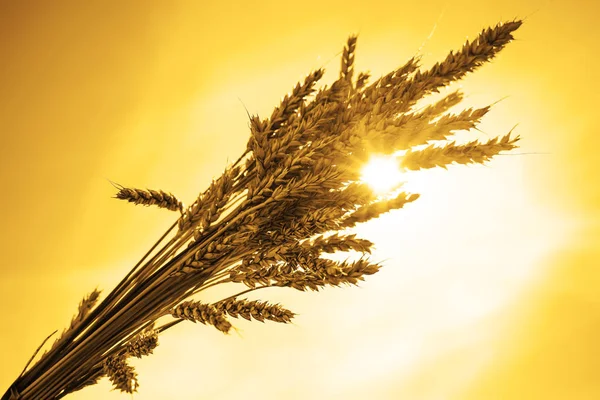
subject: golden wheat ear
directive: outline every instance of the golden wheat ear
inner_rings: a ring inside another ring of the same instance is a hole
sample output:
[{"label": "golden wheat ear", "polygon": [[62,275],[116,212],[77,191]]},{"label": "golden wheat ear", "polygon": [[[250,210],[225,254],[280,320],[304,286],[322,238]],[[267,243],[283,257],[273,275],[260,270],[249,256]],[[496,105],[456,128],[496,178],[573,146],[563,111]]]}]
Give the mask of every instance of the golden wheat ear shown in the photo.
[{"label": "golden wheat ear", "polygon": [[354,71],[354,65],[357,37],[356,35],[351,35],[348,39],[346,45],[343,50],[339,80],[344,80],[351,84]]},{"label": "golden wheat ear", "polygon": [[263,322],[266,320],[282,323],[289,323],[295,314],[291,311],[278,304],[271,304],[267,302],[259,301],[250,301],[246,299],[238,300],[235,298],[231,298],[212,304],[216,309],[232,317],[236,318],[241,317],[248,320],[254,319]]},{"label": "golden wheat ear", "polygon": [[123,392],[131,394],[137,391],[139,386],[135,369],[131,366],[127,364],[125,356],[111,356],[106,359],[103,365],[103,369],[104,373],[109,379],[115,388]]},{"label": "golden wheat ear", "polygon": [[160,190],[148,190],[125,187],[111,181],[112,185],[119,190],[115,196],[115,198],[133,203],[137,205],[143,205],[148,206],[152,205],[174,211],[178,211],[182,212],[184,207],[183,203],[173,194]]},{"label": "golden wheat ear", "polygon": [[174,318],[196,322],[200,322],[206,325],[211,325],[220,331],[227,334],[233,325],[226,319],[224,311],[216,308],[212,305],[196,301],[186,301],[173,308],[170,312]]},{"label": "golden wheat ear", "polygon": [[488,161],[503,151],[508,151],[517,147],[515,143],[520,140],[519,136],[512,138],[510,132],[502,137],[496,137],[491,139],[486,142],[480,142],[476,140],[462,145],[458,145],[453,142],[442,146],[431,145],[421,150],[409,150],[404,156],[400,157],[400,165],[409,170],[417,170],[438,167],[445,168],[453,163],[462,164],[466,164],[477,163],[482,164]]}]

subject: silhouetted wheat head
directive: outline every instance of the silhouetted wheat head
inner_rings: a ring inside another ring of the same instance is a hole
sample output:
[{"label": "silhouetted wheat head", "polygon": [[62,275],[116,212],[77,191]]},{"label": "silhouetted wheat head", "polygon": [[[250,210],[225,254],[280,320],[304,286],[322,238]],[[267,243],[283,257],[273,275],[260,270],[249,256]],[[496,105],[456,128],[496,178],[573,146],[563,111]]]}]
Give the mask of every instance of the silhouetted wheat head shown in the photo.
[{"label": "silhouetted wheat head", "polygon": [[[179,213],[177,220],[140,261],[100,303],[100,292],[94,291],[82,301],[70,325],[45,353],[25,368],[2,399],[58,399],[107,377],[117,389],[131,394],[138,386],[137,374],[127,359],[151,354],[158,344],[158,336],[181,321],[201,322],[227,334],[232,327],[230,317],[289,323],[295,314],[277,304],[241,298],[246,293],[269,287],[288,287],[303,291],[320,289],[325,286],[353,285],[379,270],[380,265],[369,260],[372,243],[346,230],[418,199],[418,195],[396,188],[385,196],[377,195],[360,178],[361,169],[373,153],[396,154],[399,168],[410,170],[444,167],[453,163],[484,163],[499,153],[513,149],[518,138],[507,135],[482,142],[456,144],[452,139],[456,131],[474,129],[490,108],[468,109],[453,114],[448,111],[462,101],[462,93],[452,92],[427,107],[416,107],[416,103],[493,59],[513,38],[512,33],[521,26],[521,21],[511,21],[482,31],[476,38],[429,69],[422,71],[416,58],[368,85],[369,73],[360,73],[354,78],[354,63],[357,38],[351,35],[343,51],[339,79],[316,91],[315,86],[324,73],[321,69],[312,72],[285,97],[268,118],[250,116],[250,136],[245,152],[216,179],[187,207],[172,194],[159,190],[144,190],[118,186],[116,197],[137,204],[154,205]],[[236,283],[246,288],[213,304],[197,301],[200,291],[224,283]],[[323,254],[356,250],[364,256],[352,261],[332,261]]]}]

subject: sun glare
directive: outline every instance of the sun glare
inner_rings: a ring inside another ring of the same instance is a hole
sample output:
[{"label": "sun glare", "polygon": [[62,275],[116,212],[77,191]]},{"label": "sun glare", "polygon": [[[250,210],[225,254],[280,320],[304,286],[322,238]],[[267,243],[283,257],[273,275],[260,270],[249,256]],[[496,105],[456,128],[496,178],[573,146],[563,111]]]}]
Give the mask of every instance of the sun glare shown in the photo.
[{"label": "sun glare", "polygon": [[379,194],[383,194],[390,191],[402,181],[402,174],[398,166],[397,159],[393,156],[373,156],[362,171],[361,180],[371,186],[374,191]]}]

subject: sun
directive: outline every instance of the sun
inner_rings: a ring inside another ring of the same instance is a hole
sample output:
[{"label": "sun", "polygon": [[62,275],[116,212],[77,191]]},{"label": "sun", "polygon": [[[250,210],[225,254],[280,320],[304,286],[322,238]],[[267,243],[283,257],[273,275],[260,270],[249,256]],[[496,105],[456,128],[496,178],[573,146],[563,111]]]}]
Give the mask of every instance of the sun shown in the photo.
[{"label": "sun", "polygon": [[372,156],[367,164],[363,168],[361,172],[361,181],[367,184],[378,194],[386,194],[403,181],[402,173],[399,168],[396,157],[392,156],[386,156],[378,155],[376,156]]}]

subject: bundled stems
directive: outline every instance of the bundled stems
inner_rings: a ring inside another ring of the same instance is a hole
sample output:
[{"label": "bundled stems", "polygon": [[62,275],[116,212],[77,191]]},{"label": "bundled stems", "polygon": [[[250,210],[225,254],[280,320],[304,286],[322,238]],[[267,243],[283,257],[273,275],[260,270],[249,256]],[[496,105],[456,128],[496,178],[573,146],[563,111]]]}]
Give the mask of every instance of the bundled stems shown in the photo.
[{"label": "bundled stems", "polygon": [[[370,155],[379,153],[395,156],[399,169],[412,170],[487,162],[500,153],[515,148],[518,137],[507,135],[482,142],[457,143],[451,139],[456,131],[473,129],[489,110],[489,106],[450,115],[447,110],[461,103],[462,94],[457,91],[426,107],[420,104],[430,94],[459,79],[496,56],[512,38],[512,34],[522,22],[512,21],[483,30],[477,38],[429,69],[422,72],[415,58],[369,85],[367,72],[354,73],[357,36],[351,36],[343,50],[339,79],[317,91],[315,87],[325,71],[314,70],[286,96],[267,119],[250,116],[250,136],[244,154],[187,207],[175,196],[165,191],[130,188],[118,185],[116,198],[139,205],[154,206],[178,212],[179,218],[99,304],[100,292],[95,290],[83,300],[72,322],[55,343],[17,378],[1,399],[43,400],[61,398],[107,377],[118,390],[133,394],[142,383],[128,359],[149,356],[158,345],[158,336],[183,321],[200,322],[227,333],[233,326],[229,318],[289,323],[296,314],[278,304],[239,297],[267,287],[287,287],[299,290],[320,290],[326,286],[357,285],[366,276],[378,272],[380,265],[369,260],[373,243],[348,231],[355,226],[408,206],[420,195],[392,189],[387,193],[377,195],[361,177],[361,171]],[[246,286],[235,294],[212,304],[196,298],[203,290],[224,283]],[[355,252],[360,257],[340,262],[327,259],[324,254]]]}]

